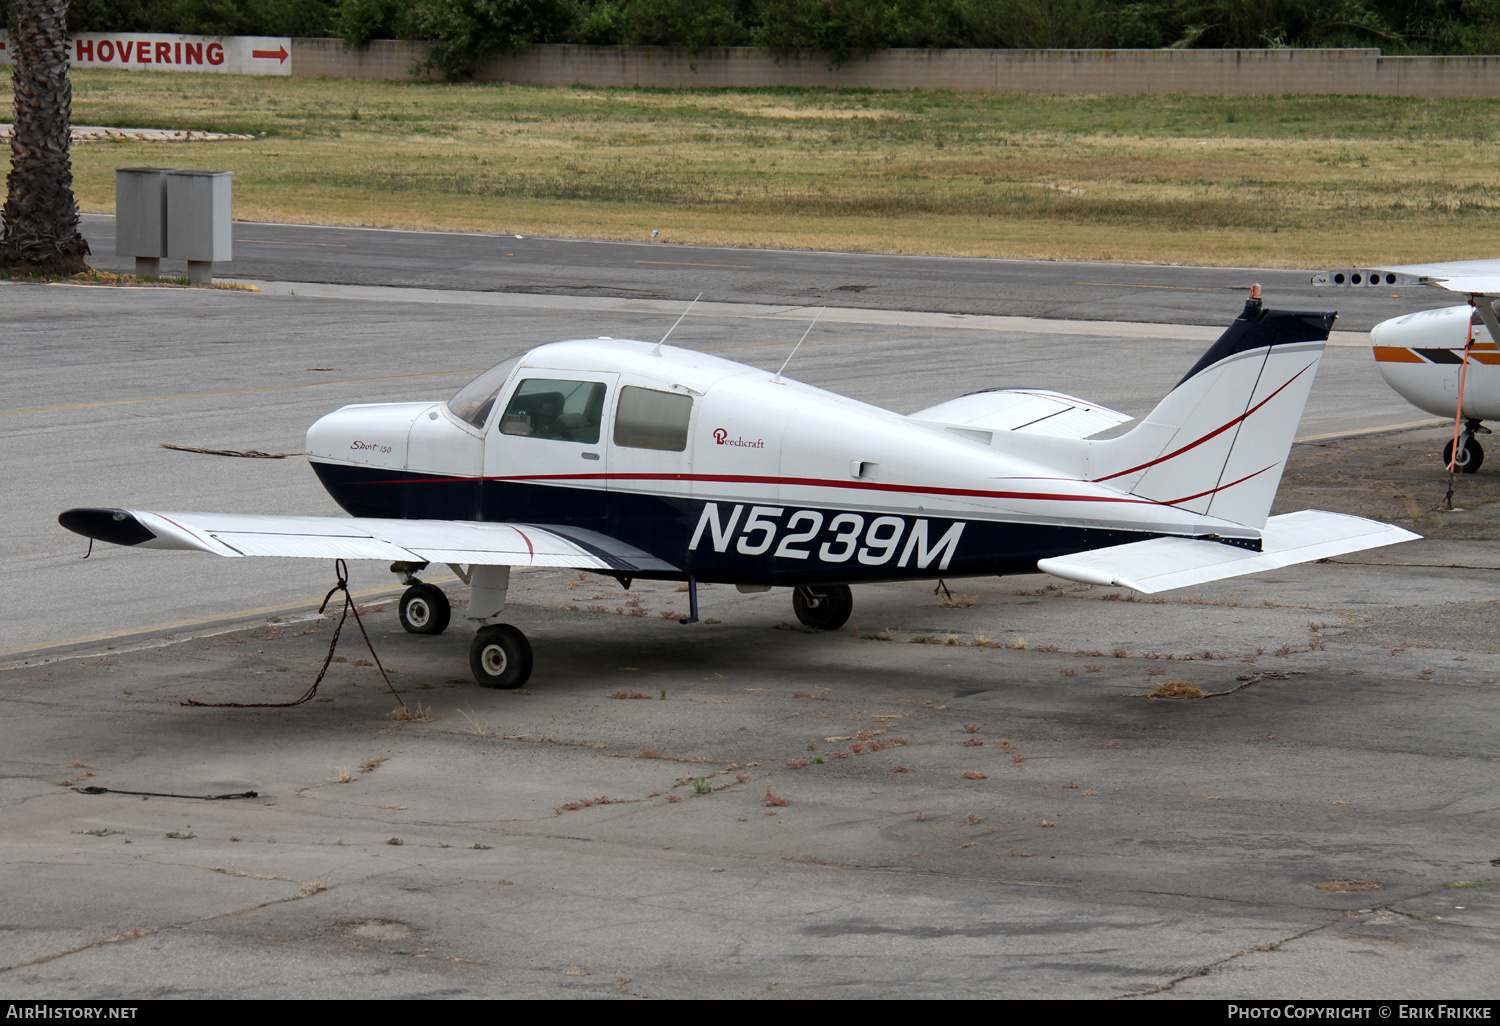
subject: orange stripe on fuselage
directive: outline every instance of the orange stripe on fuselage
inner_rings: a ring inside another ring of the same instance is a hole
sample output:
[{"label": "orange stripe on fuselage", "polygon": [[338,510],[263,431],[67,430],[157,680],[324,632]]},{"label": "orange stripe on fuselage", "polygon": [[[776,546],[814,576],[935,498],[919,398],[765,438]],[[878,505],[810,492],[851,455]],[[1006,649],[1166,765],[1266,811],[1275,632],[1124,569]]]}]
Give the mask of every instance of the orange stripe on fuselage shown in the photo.
[{"label": "orange stripe on fuselage", "polygon": [[1411,349],[1402,347],[1374,346],[1375,359],[1379,362],[1426,363],[1426,361]]},{"label": "orange stripe on fuselage", "polygon": [[[1377,362],[1392,362],[1426,364],[1431,362],[1425,359],[1412,349],[1401,347],[1375,346],[1374,351]],[[1481,344],[1476,343],[1470,350],[1470,359],[1474,362],[1489,366],[1500,366],[1500,348],[1493,343]],[[1453,349],[1452,352],[1461,353],[1462,349]]]}]

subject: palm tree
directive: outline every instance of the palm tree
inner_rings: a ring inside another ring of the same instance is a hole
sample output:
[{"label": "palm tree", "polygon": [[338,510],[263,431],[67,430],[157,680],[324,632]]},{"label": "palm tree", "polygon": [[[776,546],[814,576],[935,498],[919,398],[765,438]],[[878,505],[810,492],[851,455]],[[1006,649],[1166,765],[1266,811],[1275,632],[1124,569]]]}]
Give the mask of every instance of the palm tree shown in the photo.
[{"label": "palm tree", "polygon": [[13,71],[15,113],[12,140],[12,166],[7,181],[8,195],[1,214],[4,223],[0,231],[0,268],[50,274],[70,274],[85,270],[89,246],[79,231],[79,215],[73,191],[69,151],[71,91],[69,79],[66,22],[68,0],[15,0]]}]

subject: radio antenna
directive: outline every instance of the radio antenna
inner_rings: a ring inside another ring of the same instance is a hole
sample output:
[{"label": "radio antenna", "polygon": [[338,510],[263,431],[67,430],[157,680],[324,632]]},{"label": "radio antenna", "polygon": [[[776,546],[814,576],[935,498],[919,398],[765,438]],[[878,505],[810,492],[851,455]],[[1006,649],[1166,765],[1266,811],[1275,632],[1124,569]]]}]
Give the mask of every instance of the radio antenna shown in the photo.
[{"label": "radio antenna", "polygon": [[661,349],[662,345],[670,335],[686,316],[701,297],[703,293],[701,291],[682,313],[677,320],[662,338],[656,345],[653,350],[653,355],[660,357],[662,354]]},{"label": "radio antenna", "polygon": [[782,383],[781,375],[794,356],[800,346],[810,334],[826,307],[819,309],[806,331],[771,380],[775,383]]}]

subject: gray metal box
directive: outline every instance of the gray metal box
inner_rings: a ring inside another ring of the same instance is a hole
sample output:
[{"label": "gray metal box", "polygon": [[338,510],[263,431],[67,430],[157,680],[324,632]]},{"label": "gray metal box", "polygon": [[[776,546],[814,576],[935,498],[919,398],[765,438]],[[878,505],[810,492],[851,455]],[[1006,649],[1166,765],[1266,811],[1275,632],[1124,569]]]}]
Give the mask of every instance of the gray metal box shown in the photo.
[{"label": "gray metal box", "polygon": [[167,176],[167,256],[174,260],[201,262],[227,261],[232,259],[232,172],[172,170]]},{"label": "gray metal box", "polygon": [[149,168],[125,168],[116,170],[116,256],[159,258],[167,255],[167,177],[172,169]]}]

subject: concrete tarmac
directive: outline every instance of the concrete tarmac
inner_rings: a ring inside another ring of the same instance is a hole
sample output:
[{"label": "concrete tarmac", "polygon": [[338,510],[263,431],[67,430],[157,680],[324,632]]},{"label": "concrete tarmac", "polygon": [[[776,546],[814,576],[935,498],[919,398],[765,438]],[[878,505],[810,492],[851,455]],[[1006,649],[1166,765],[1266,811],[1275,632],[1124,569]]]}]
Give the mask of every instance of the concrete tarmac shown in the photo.
[{"label": "concrete tarmac", "polygon": [[[309,611],[331,582],[327,564],[97,548],[89,559],[54,516],[74,504],[335,514],[303,460],[245,460],[165,450],[158,443],[296,453],[309,422],[344,402],[446,397],[477,370],[532,344],[573,336],[660,337],[682,309],[678,302],[265,283],[261,293],[8,285],[0,403],[11,570],[1,625],[0,847],[7,929],[0,933],[0,996],[33,997],[960,996],[1495,998],[1500,974],[1500,833],[1492,772],[1500,638],[1493,587],[1500,527],[1490,504],[1465,512],[1470,540],[1429,540],[1142,600],[1037,576],[951,583],[960,600],[945,605],[926,583],[859,587],[851,627],[823,635],[796,630],[786,595],[704,589],[702,624],[677,625],[686,597],[665,583],[622,592],[613,581],[562,571],[518,572],[508,616],[532,638],[539,668],[524,693],[484,692],[469,680],[463,619],[440,638],[408,636],[395,624],[384,566],[352,566],[375,648],[415,720],[403,721],[351,625],[317,699],[290,709],[194,709],[181,701],[286,701],[303,692],[324,660],[334,623]],[[842,308],[825,315],[787,374],[904,412],[986,385],[1045,384],[1144,414],[1218,331],[1175,324],[1087,324]],[[1301,432],[1339,433],[1422,419],[1383,385],[1357,335],[1340,335],[1326,357]],[[764,367],[779,365],[808,322],[805,308],[715,304],[696,309],[671,340]],[[1380,436],[1370,436],[1359,471],[1379,490]],[[1152,699],[1165,681],[1216,697]],[[1297,483],[1297,500],[1317,505],[1317,480]]]},{"label": "concrete tarmac", "polygon": [[[538,670],[524,693],[483,692],[467,679],[463,627],[437,638],[404,635],[387,607],[365,609],[375,646],[407,704],[432,719],[403,723],[351,625],[318,699],[293,709],[183,708],[180,701],[286,701],[301,693],[324,658],[332,623],[298,619],[0,673],[12,715],[0,721],[7,931],[0,938],[0,992],[7,997],[964,997],[1495,998],[1500,943],[1492,732],[1500,664],[1492,590],[1472,580],[1412,609],[1389,610],[1435,571],[1313,565],[1146,604],[1039,578],[960,582],[968,608],[945,608],[925,584],[856,588],[858,629],[811,635],[789,628],[786,597],[706,589],[703,623],[685,628],[660,616],[685,605],[671,584],[622,591],[612,582],[556,570],[520,574],[508,616],[533,638]],[[74,791],[86,786],[184,796],[257,792],[256,798],[213,801]],[[1166,701],[1148,697],[1164,681],[1184,682],[1220,697]],[[1433,614],[1468,631],[1423,629]]]}]

